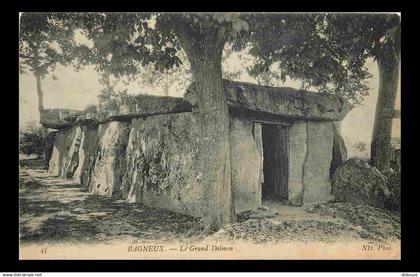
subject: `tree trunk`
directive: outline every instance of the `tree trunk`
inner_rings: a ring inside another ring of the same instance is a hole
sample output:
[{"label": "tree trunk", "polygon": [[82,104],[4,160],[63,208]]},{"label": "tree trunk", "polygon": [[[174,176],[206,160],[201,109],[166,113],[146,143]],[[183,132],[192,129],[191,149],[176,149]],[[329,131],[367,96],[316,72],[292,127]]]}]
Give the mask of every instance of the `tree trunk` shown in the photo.
[{"label": "tree trunk", "polygon": [[43,105],[43,92],[41,86],[41,78],[40,74],[36,73],[35,74],[37,88],[38,102],[38,109],[40,114],[41,114],[44,108]]},{"label": "tree trunk", "polygon": [[200,134],[200,147],[199,151],[200,171],[200,182],[203,188],[203,199],[206,209],[206,214],[203,219],[205,226],[205,231],[214,230],[218,230],[222,225],[233,221],[235,217],[232,197],[231,186],[230,151],[229,138],[229,116],[227,102],[223,86],[221,62],[224,43],[223,36],[212,29],[208,32],[196,33],[185,32],[180,36],[181,42],[190,62],[195,84],[195,91],[197,94],[197,99]]},{"label": "tree trunk", "polygon": [[205,220],[206,226],[214,230],[218,230],[223,224],[234,221],[234,214],[231,191],[230,145],[229,144],[229,118],[227,102],[223,87],[221,65],[217,57],[213,60],[209,56],[207,60],[192,63],[192,67],[195,81],[200,122],[201,137],[200,138],[200,157],[202,180],[202,184],[204,188],[208,214]]},{"label": "tree trunk", "polygon": [[391,142],[392,126],[394,115],[399,77],[399,58],[394,51],[390,49],[377,57],[377,60],[379,72],[379,87],[378,98],[376,106],[375,118],[371,146],[371,164],[381,170],[383,170],[390,167],[391,153]]}]

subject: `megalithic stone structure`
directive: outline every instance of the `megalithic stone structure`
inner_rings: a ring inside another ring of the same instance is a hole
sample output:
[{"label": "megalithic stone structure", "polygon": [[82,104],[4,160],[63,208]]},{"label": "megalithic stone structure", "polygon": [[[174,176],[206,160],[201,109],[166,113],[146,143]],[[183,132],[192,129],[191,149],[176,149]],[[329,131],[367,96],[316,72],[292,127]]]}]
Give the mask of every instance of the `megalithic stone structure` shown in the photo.
[{"label": "megalithic stone structure", "polygon": [[[56,129],[52,154],[49,163],[50,171],[63,178],[76,178],[94,194],[120,198],[196,216],[203,216],[206,196],[200,184],[202,173],[198,167],[200,139],[196,107],[194,83],[188,89],[184,98],[162,97],[146,95],[124,96],[102,104],[95,113],[61,109],[45,110],[41,117],[41,123],[46,127]],[[281,199],[295,205],[322,203],[332,199],[331,190],[330,171],[337,163],[336,151],[340,152],[339,162],[345,159],[345,146],[339,138],[338,124],[352,108],[349,103],[338,96],[289,88],[268,87],[224,80],[224,84],[230,115],[231,174],[234,206],[237,212],[256,209],[266,199]]]}]

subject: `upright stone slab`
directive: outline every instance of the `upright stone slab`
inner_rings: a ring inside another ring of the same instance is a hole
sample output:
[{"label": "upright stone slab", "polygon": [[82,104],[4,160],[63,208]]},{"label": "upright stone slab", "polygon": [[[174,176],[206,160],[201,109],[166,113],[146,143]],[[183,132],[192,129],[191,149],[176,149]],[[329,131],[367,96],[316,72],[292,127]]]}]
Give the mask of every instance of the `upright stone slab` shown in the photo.
[{"label": "upright stone slab", "polygon": [[49,164],[52,154],[54,148],[54,144],[55,138],[57,132],[55,131],[53,131],[48,134],[45,140],[44,157],[44,168],[47,170],[49,170]]},{"label": "upright stone slab", "polygon": [[261,200],[262,168],[262,133],[261,124],[256,123],[254,124],[252,120],[235,117],[231,117],[230,122],[230,146],[232,177],[231,175],[232,185],[232,190],[235,210],[237,213],[249,210],[256,210],[261,204]]},{"label": "upright stone slab", "polygon": [[49,162],[49,167],[48,172],[49,172],[58,177],[60,173],[60,169],[62,165],[62,157],[63,157],[66,146],[67,137],[69,132],[69,129],[65,129],[63,130],[57,131],[54,139],[54,144],[53,148]]},{"label": "upright stone slab", "polygon": [[68,137],[66,144],[67,147],[64,153],[63,158],[62,166],[60,172],[60,177],[63,178],[69,179],[73,178],[75,172],[79,165],[79,150],[83,135],[82,130],[80,126],[73,126],[71,132]]},{"label": "upright stone slab", "polygon": [[90,192],[96,195],[111,196],[118,196],[120,192],[121,180],[126,167],[125,160],[125,153],[130,129],[128,123],[114,122],[103,124],[100,125],[98,131],[98,144],[96,148],[95,159],[91,170],[89,183],[90,187]]},{"label": "upright stone slab", "polygon": [[75,171],[78,165],[78,149],[80,145],[81,134],[81,130],[79,126],[73,126],[68,128],[61,130],[56,133],[54,141],[54,145],[49,163],[49,172],[59,177],[64,178],[72,178]]},{"label": "upright stone slab", "polygon": [[333,123],[334,129],[334,137],[333,141],[332,158],[330,169],[330,176],[332,177],[336,169],[341,165],[347,160],[347,151],[344,140],[341,135],[341,122],[335,122]]},{"label": "upright stone slab", "polygon": [[74,178],[83,186],[88,186],[90,174],[92,168],[95,160],[95,152],[97,144],[98,136],[98,126],[93,126],[83,125],[82,128],[82,133],[81,146],[79,147],[79,151],[78,155],[79,159],[78,167],[74,174]]},{"label": "upright stone slab", "polygon": [[131,125],[131,130],[126,151],[126,169],[123,179],[122,190],[129,202],[139,202],[148,206],[163,208],[195,216],[204,216],[204,206],[206,202],[202,197],[202,188],[199,182],[203,173],[199,172],[197,155],[199,139],[197,120],[192,113],[181,113],[179,114],[151,116],[145,119],[133,119]]},{"label": "upright stone slab", "polygon": [[288,199],[291,204],[299,206],[303,204],[303,193],[304,189],[303,185],[304,179],[304,165],[308,149],[307,142],[307,122],[303,121],[297,121],[292,124],[289,128],[289,171],[288,190],[289,194]]},{"label": "upright stone slab", "polygon": [[334,133],[332,122],[307,122],[307,153],[305,159],[303,177],[304,190],[303,199],[303,204],[325,203],[333,199],[331,191],[330,172],[330,167],[332,156],[332,152]]}]

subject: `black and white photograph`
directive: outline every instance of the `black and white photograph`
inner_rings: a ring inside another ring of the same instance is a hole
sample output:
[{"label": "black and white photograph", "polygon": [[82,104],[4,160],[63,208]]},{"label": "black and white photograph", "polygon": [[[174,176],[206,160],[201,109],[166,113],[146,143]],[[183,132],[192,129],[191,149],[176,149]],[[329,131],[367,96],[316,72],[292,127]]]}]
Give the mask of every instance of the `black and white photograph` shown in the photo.
[{"label": "black and white photograph", "polygon": [[292,260],[401,260],[401,91],[400,87],[401,47],[401,13],[257,12],[19,12],[19,260],[92,260],[97,259],[152,260],[236,260],[259,259]]}]

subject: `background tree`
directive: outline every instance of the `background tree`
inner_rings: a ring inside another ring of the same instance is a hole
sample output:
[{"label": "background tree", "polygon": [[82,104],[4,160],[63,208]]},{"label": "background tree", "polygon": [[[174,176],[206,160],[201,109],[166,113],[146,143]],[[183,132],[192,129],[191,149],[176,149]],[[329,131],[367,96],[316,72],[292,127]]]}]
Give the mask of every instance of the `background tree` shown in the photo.
[{"label": "background tree", "polygon": [[[184,51],[181,49],[177,54],[181,62],[179,66],[168,69],[164,69],[163,72],[154,70],[152,63],[140,69],[138,74],[134,75],[138,82],[138,83],[142,85],[146,84],[152,87],[161,87],[163,91],[164,96],[169,96],[169,89],[174,86],[178,88],[180,87],[185,88],[193,82],[191,67]],[[233,80],[239,78],[240,76],[245,70],[244,68],[240,69],[236,68],[225,68],[227,69],[222,71],[222,75],[223,79]],[[227,60],[231,57],[233,50],[231,46],[226,45],[222,54],[222,64],[225,64]]]},{"label": "background tree", "polygon": [[303,14],[279,20],[273,20],[277,15],[266,15],[266,19],[259,19],[264,22],[271,22],[269,27],[264,29],[266,33],[258,32],[251,34],[255,42],[250,52],[258,58],[256,64],[249,70],[252,76],[262,78],[271,72],[269,68],[277,62],[280,72],[280,79],[285,80],[286,76],[304,81],[304,87],[313,87],[322,92],[338,94],[350,100],[354,105],[358,105],[369,92],[365,81],[372,76],[365,66],[367,58],[372,57],[378,62],[380,82],[371,147],[371,160],[372,164],[382,170],[388,168],[391,155],[391,135],[399,73],[400,47],[400,20],[398,15],[386,14]]},{"label": "background tree", "polygon": [[368,87],[365,81],[371,75],[363,65],[367,55],[362,56],[362,60],[351,60],[351,54],[341,48],[337,41],[331,39],[325,28],[331,24],[327,20],[327,14],[298,14],[300,15],[284,16],[280,19],[275,15],[266,15],[265,18],[256,17],[256,24],[263,25],[264,32],[258,32],[251,34],[254,44],[249,52],[258,59],[249,71],[252,76],[260,77],[271,72],[275,69],[280,72],[278,78],[284,82],[287,77],[303,81],[303,88],[315,88],[324,93],[332,93],[343,96],[354,104],[359,104],[368,91]]},{"label": "background tree", "polygon": [[41,80],[50,72],[54,70],[57,64],[61,64],[66,65],[72,62],[72,50],[74,47],[73,39],[74,35],[73,29],[59,21],[55,20],[53,14],[43,13],[21,13],[20,18],[19,43],[19,58],[20,72],[25,74],[29,72],[33,74],[36,80],[38,100],[38,109],[41,114],[43,107],[43,93],[41,84]]},{"label": "background tree", "polygon": [[[97,48],[84,45],[78,45],[75,51],[79,60],[78,65],[96,64],[95,68],[100,75],[99,82],[104,86],[100,98],[108,99],[107,94],[114,92],[116,86],[120,83],[124,85],[131,85],[134,81],[140,86],[147,86],[153,89],[161,89],[164,96],[169,96],[170,89],[175,86],[176,88],[185,89],[193,80],[190,65],[187,57],[185,53],[182,49],[177,52],[179,60],[179,65],[169,68],[164,68],[160,71],[155,69],[155,65],[152,63],[146,64],[139,62],[132,63],[137,67],[135,73],[128,75],[120,75],[117,80],[111,71],[111,61],[112,55],[106,52],[100,52]],[[245,71],[245,67],[239,68],[232,68],[228,67],[222,73],[224,79],[232,80],[239,78],[241,74]],[[226,62],[231,56],[233,52],[231,45],[229,45],[223,50],[222,63],[227,64]],[[97,65],[102,63],[102,67]],[[146,89],[143,93],[147,94]],[[101,54],[102,58],[98,58]]]},{"label": "background tree", "polygon": [[185,52],[179,51],[178,55],[181,62],[179,66],[167,69],[163,69],[162,72],[154,70],[154,64],[149,64],[143,67],[140,71],[136,76],[138,84],[151,86],[152,87],[158,87],[162,88],[164,96],[169,96],[169,91],[172,86],[184,86],[192,82],[192,77],[190,68]]},{"label": "background tree", "polygon": [[377,14],[375,15],[330,15],[326,18],[329,23],[326,31],[334,42],[336,42],[356,63],[356,67],[368,57],[372,57],[377,62],[379,71],[379,85],[378,98],[376,106],[374,126],[372,135],[371,150],[371,163],[376,167],[382,170],[389,168],[392,155],[391,150],[391,144],[392,124],[395,113],[395,107],[399,78],[401,32],[400,17],[395,14]]}]

